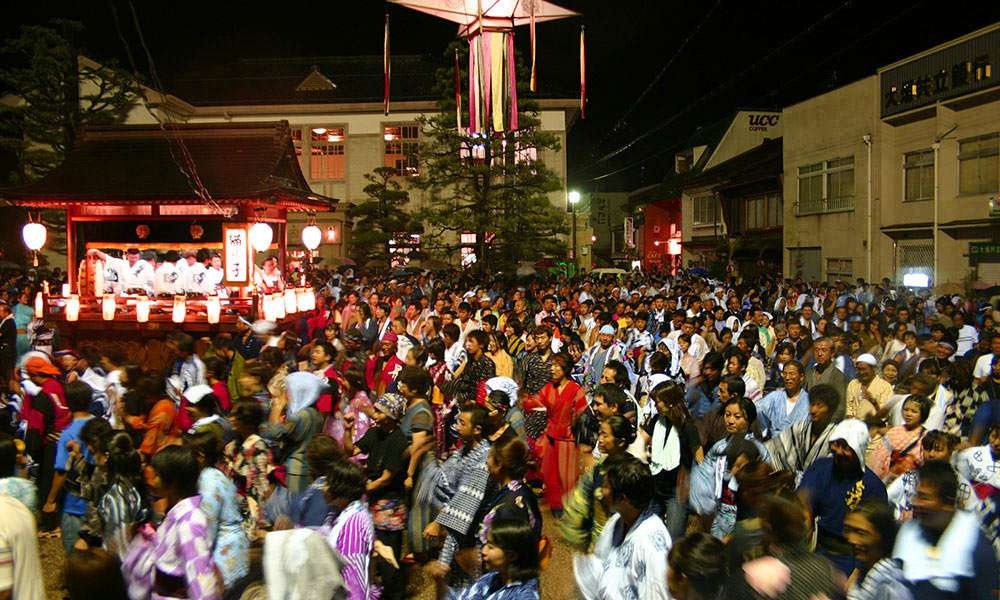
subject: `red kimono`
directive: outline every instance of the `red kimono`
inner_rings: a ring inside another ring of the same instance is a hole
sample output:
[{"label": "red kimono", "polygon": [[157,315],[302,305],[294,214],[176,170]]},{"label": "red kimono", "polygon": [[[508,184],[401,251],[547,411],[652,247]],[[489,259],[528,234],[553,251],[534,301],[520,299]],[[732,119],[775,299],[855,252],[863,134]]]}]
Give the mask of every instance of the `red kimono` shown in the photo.
[{"label": "red kimono", "polygon": [[[317,401],[316,408],[320,413],[326,416],[331,415],[336,411],[339,398],[334,398],[333,394],[329,393],[322,393]],[[326,379],[331,385],[341,386],[341,378],[334,366],[330,365],[326,370],[321,373],[317,372],[313,374]]]},{"label": "red kimono", "polygon": [[577,446],[572,431],[573,420],[586,409],[587,403],[584,389],[572,380],[566,380],[561,390],[552,382],[545,385],[535,399],[526,399],[524,407],[527,411],[540,405],[547,410],[547,424],[544,439],[539,440],[542,450],[541,469],[545,485],[545,499],[551,510],[561,510],[563,496],[575,487],[579,475]]},{"label": "red kimono", "polygon": [[[376,372],[378,356],[373,356],[368,359],[365,371],[366,379],[366,383],[373,394],[380,390],[380,392],[396,392],[395,381],[396,377],[406,364],[394,354],[386,359],[379,370]],[[378,385],[382,383],[381,389]]]}]

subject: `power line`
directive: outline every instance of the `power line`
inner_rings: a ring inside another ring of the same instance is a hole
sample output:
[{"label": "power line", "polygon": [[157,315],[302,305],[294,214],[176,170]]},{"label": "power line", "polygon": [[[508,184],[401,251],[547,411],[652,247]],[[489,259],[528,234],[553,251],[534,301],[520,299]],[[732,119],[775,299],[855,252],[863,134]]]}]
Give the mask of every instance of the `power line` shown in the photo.
[{"label": "power line", "polygon": [[[783,43],[746,69],[735,75],[689,104],[686,108],[672,115],[625,144],[580,169],[586,171],[633,148],[637,144],[647,139],[689,112],[695,107],[700,107],[704,102],[713,98],[730,86],[743,79],[808,34],[847,7],[853,4],[855,0],[845,0],[842,4],[824,15],[805,29]],[[648,160],[648,157],[629,166],[631,168]],[[605,174],[591,180],[605,177]]]},{"label": "power line", "polygon": [[[754,102],[785,88],[809,74],[819,69],[857,45],[910,13],[922,4],[925,0],[918,0],[902,11],[896,12],[865,33],[839,48],[837,52],[832,53],[822,60],[801,71],[794,77],[784,80],[777,88],[773,89],[767,94],[755,97]],[[668,147],[629,164],[623,167],[590,179],[589,181],[599,181],[630,170],[675,149],[683,144],[682,142]]]},{"label": "power line", "polygon": [[[144,95],[140,93],[139,97],[145,110],[154,118],[165,137],[172,161],[184,177],[195,195],[208,204],[212,209],[220,214],[228,213],[214,199],[198,174],[196,164],[179,132],[174,128],[168,128],[163,119],[158,113],[150,108]],[[132,0],[128,0],[133,22],[142,49],[146,55],[154,90],[159,94],[162,105],[167,102],[163,84],[158,75],[152,55],[147,44]],[[118,36],[121,41],[135,77],[138,77],[140,71],[121,27],[118,13],[113,0],[108,0]],[[177,150],[175,154],[175,143]]]},{"label": "power line", "polygon": [[691,32],[681,43],[656,76],[639,96],[618,120],[607,135],[602,139],[599,145],[602,144],[621,129],[624,125],[626,120],[642,102],[646,97],[655,87],[684,50],[693,37],[697,35],[716,10],[721,4],[721,0],[717,0],[710,10],[706,13],[698,24]]}]

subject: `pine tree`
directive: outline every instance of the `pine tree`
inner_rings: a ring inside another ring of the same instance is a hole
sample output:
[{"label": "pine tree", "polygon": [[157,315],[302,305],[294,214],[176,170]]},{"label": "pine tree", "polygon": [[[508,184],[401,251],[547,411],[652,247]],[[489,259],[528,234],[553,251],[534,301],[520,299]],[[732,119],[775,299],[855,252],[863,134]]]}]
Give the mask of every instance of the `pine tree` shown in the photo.
[{"label": "pine tree", "polygon": [[[398,182],[396,169],[388,167],[379,167],[364,176],[370,182],[365,186],[364,191],[368,199],[351,207],[348,211],[348,216],[353,222],[349,255],[360,266],[389,266],[390,244],[393,240],[405,243],[409,235],[422,233],[422,225],[407,209],[410,200],[408,192]],[[416,258],[417,254],[411,254],[410,258]]]},{"label": "pine tree", "polygon": [[[77,22],[56,19],[45,26],[22,26],[19,35],[7,41],[0,51],[0,87],[7,95],[0,105],[0,151],[14,156],[13,169],[0,175],[7,184],[24,184],[40,179],[61,163],[73,145],[80,130],[87,125],[101,125],[122,122],[137,93],[136,83],[130,76],[116,69],[112,64],[97,67],[78,61],[80,50],[77,42],[84,29]],[[55,250],[65,249],[65,214],[61,211],[44,211],[43,218],[49,228],[50,246]],[[23,211],[7,208],[0,221],[4,238],[11,234],[19,238],[19,229],[25,221]],[[6,230],[16,227],[17,232]]]},{"label": "pine tree", "polygon": [[[536,260],[545,256],[565,256],[566,244],[560,235],[567,232],[565,212],[551,203],[549,194],[562,189],[561,179],[541,161],[542,151],[558,151],[561,145],[555,135],[542,131],[536,104],[529,100],[526,86],[519,86],[519,128],[515,131],[492,132],[487,135],[470,135],[465,129],[457,129],[452,68],[439,70],[438,86],[443,93],[439,113],[421,120],[420,175],[413,184],[425,192],[426,209],[420,213],[429,230],[422,240],[424,246],[446,258],[454,257],[461,245],[461,233],[475,233],[476,269],[483,273],[513,272],[519,262]],[[459,64],[467,64],[467,46],[459,43],[448,50],[450,57],[458,47],[460,53]],[[519,81],[526,82],[527,76],[520,67]],[[468,98],[463,96],[463,106],[468,106]],[[461,80],[466,81],[467,74],[462,73]]]}]

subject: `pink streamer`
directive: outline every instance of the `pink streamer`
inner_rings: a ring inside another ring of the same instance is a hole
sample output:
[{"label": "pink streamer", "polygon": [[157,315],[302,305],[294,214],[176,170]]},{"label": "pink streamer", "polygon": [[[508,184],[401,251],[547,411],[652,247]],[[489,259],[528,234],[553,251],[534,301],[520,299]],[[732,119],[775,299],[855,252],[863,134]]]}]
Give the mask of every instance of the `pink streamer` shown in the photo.
[{"label": "pink streamer", "polygon": [[476,63],[477,49],[475,41],[475,37],[469,38],[469,67],[468,71],[469,85],[469,130],[471,134],[478,130],[477,126],[478,108],[476,89],[477,84],[476,69]]},{"label": "pink streamer", "polygon": [[485,34],[480,26],[480,31],[479,38],[482,50],[481,70],[482,76],[482,110],[484,127],[486,131],[490,131],[492,126],[491,124],[492,114],[494,107],[492,106],[491,55],[494,50],[491,45],[490,40],[490,36]]},{"label": "pink streamer", "polygon": [[516,71],[514,47],[513,32],[511,31],[507,36],[507,54],[508,76],[509,94],[510,110],[509,129],[513,131],[519,129],[518,116],[518,108],[516,82]]}]

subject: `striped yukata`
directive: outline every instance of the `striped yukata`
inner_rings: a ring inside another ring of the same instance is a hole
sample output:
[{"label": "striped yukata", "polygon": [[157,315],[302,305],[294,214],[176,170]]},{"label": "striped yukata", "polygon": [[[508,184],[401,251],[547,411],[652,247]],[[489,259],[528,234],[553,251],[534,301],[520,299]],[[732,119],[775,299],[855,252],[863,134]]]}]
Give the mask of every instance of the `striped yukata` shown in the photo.
[{"label": "striped yukata", "polygon": [[151,517],[148,503],[141,493],[128,479],[121,477],[115,480],[101,499],[98,507],[98,511],[103,528],[103,544],[105,549],[124,560],[128,548],[129,536],[133,526],[146,522]]},{"label": "striped yukata", "polygon": [[795,473],[797,484],[805,470],[818,459],[830,456],[829,443],[829,438],[834,428],[835,423],[828,424],[818,435],[814,443],[810,443],[812,434],[812,427],[819,427],[810,420],[795,423],[767,442],[766,446],[770,455],[770,464],[777,470],[787,470]]},{"label": "striped yukata", "polygon": [[148,526],[137,534],[130,545],[122,569],[126,581],[129,598],[133,600],[159,600],[173,597],[157,593],[156,588],[158,573],[165,579],[179,579],[185,582],[187,600],[219,600],[223,592],[222,582],[216,569],[212,554],[212,537],[205,514],[200,510],[201,496],[193,496],[182,500],[172,507],[157,531]]},{"label": "striped yukata", "polygon": [[490,449],[489,441],[483,440],[466,454],[457,453],[460,457],[455,468],[457,476],[452,483],[446,475],[440,482],[443,486],[450,486],[450,497],[444,505],[435,520],[448,530],[447,536],[438,559],[442,563],[450,566],[458,549],[470,545],[465,542],[473,531],[476,519],[480,512],[490,481],[486,460]]},{"label": "striped yukata", "polygon": [[332,521],[320,529],[320,533],[325,537],[329,545],[341,555],[345,562],[341,572],[347,591],[347,600],[367,600],[377,597],[369,580],[370,560],[375,537],[373,521],[366,502],[361,498],[352,502]]}]

